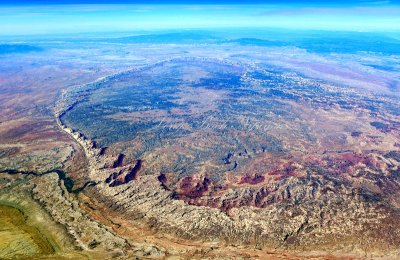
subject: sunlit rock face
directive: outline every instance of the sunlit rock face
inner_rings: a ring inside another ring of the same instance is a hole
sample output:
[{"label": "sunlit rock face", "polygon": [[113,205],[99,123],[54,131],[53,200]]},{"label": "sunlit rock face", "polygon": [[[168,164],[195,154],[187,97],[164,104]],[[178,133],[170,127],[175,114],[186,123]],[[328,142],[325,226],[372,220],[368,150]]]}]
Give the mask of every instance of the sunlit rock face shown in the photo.
[{"label": "sunlit rock face", "polygon": [[[82,256],[110,258],[180,256],[189,258],[233,256],[266,259],[273,253],[295,259],[332,252],[336,257],[397,256],[400,240],[398,223],[400,199],[400,117],[398,57],[391,52],[377,52],[376,39],[364,37],[365,45],[351,45],[352,35],[343,36],[350,43],[342,52],[330,32],[317,39],[270,41],[263,39],[200,35],[183,33],[106,39],[80,40],[62,44],[50,42],[24,52],[16,64],[12,63],[13,56],[6,56],[0,72],[1,91],[0,132],[0,203],[40,215],[48,214],[49,229],[43,229],[43,223],[22,223],[40,230],[56,245],[45,254],[59,256]],[[44,254],[37,248],[26,255]],[[53,226],[64,230],[52,235]],[[7,208],[7,212],[17,215],[18,211]],[[384,43],[395,41],[381,38]]]},{"label": "sunlit rock face", "polygon": [[[98,184],[95,188],[97,196],[107,195],[114,211],[155,222],[157,229],[171,231],[185,238],[225,239],[270,246],[284,245],[290,248],[301,246],[312,248],[314,242],[326,247],[334,238],[348,241],[357,240],[366,232],[382,237],[387,242],[399,239],[387,234],[382,236],[380,223],[388,221],[387,227],[392,227],[398,205],[398,142],[399,136],[398,105],[395,92],[378,94],[358,87],[350,87],[301,74],[295,70],[241,57],[226,59],[200,58],[190,57],[171,59],[137,68],[67,92],[64,96],[65,107],[59,117],[61,124],[75,135],[78,141],[85,143],[98,164],[91,176]],[[206,217],[211,220],[201,225],[194,224]],[[162,219],[157,219],[156,214],[164,214]],[[232,237],[229,233],[238,232]]]},{"label": "sunlit rock face", "polygon": [[[386,116],[396,116],[395,112],[387,111],[395,105],[395,98],[383,105],[379,96],[371,99],[369,94],[353,89],[348,89],[262,63],[255,65],[246,60],[221,60],[189,58],[168,60],[120,74],[89,86],[85,98],[71,107],[60,118],[63,123],[86,138],[92,140],[97,148],[107,149],[107,154],[118,156],[107,168],[121,168],[134,162],[135,166],[124,173],[114,172],[105,181],[112,187],[129,182],[141,175],[155,175],[164,189],[171,191],[174,199],[181,199],[196,205],[205,205],[227,210],[233,207],[250,206],[263,207],[283,201],[298,202],[313,197],[319,189],[317,184],[310,193],[298,190],[296,185],[290,185],[290,181],[307,182],[314,175],[326,178],[332,176],[352,187],[350,179],[356,175],[369,175],[365,171],[382,172],[391,175],[396,167],[388,161],[389,153],[397,150],[395,141],[399,134],[397,122],[389,120]],[[236,192],[243,193],[226,200],[222,197]],[[389,113],[377,121],[376,116],[383,113]]]}]

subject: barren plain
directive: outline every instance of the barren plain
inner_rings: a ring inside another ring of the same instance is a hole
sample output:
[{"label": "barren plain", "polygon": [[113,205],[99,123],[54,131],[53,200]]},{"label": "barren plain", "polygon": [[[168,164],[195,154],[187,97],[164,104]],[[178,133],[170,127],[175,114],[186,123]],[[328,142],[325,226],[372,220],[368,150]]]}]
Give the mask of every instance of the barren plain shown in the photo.
[{"label": "barren plain", "polygon": [[379,50],[368,48],[376,45],[366,33],[364,46],[357,45],[353,35],[339,35],[349,42],[348,48],[335,49],[328,37],[339,37],[328,33],[317,40],[312,37],[273,42],[252,38],[239,38],[195,32],[176,34],[66,40],[36,39],[26,43],[30,48],[15,42],[12,51],[1,53],[0,78],[0,258],[47,258],[198,259],[391,259],[400,258],[400,110],[400,55],[400,43],[391,38],[382,38],[399,49]]}]

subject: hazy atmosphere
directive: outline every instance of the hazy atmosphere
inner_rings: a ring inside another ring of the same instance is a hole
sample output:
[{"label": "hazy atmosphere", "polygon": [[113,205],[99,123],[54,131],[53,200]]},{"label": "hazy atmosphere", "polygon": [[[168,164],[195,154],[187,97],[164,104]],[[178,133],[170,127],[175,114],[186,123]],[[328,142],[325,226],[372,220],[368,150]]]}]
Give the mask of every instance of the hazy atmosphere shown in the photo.
[{"label": "hazy atmosphere", "polygon": [[293,1],[273,1],[254,4],[244,2],[226,1],[221,1],[215,4],[211,3],[161,1],[154,4],[149,4],[125,1],[125,3],[116,4],[112,2],[95,2],[87,1],[82,4],[78,1],[30,2],[19,1],[0,5],[0,35],[46,34],[104,32],[121,32],[166,29],[244,28],[249,27],[266,28],[307,29],[337,31],[341,30],[371,32],[381,31],[386,32],[399,32],[400,17],[399,19],[400,6],[393,1],[363,1],[357,2],[347,1],[339,2],[313,1],[309,2]]},{"label": "hazy atmosphere", "polygon": [[295,260],[304,259],[337,260],[400,259],[400,4],[396,1],[139,1],[81,0],[6,1],[0,2],[0,259],[227,259]]}]

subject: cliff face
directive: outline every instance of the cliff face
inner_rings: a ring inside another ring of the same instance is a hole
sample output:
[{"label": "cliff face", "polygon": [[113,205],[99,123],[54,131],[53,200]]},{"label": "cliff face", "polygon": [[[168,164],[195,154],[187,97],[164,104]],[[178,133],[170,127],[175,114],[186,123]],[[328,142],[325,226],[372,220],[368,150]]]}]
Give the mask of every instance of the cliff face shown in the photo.
[{"label": "cliff face", "polygon": [[[59,102],[55,113],[59,127],[83,147],[88,163],[87,177],[94,183],[85,190],[85,194],[102,206],[103,214],[111,216],[118,215],[119,223],[138,222],[157,232],[170,234],[183,239],[221,242],[252,247],[283,249],[301,252],[323,250],[360,255],[397,255],[400,242],[400,227],[396,224],[399,217],[400,159],[398,150],[399,132],[397,118],[389,118],[360,107],[355,110],[359,115],[354,116],[354,111],[344,110],[331,105],[325,107],[323,100],[311,103],[295,101],[296,90],[289,90],[284,96],[283,104],[288,104],[297,111],[298,119],[275,117],[269,120],[272,125],[279,127],[269,131],[278,136],[287,130],[290,134],[281,136],[280,144],[269,136],[268,147],[258,147],[257,141],[261,134],[256,133],[254,142],[245,142],[245,147],[231,153],[225,153],[223,147],[218,148],[224,156],[219,165],[199,167],[196,173],[182,174],[162,170],[181,149],[185,152],[186,137],[179,136],[182,147],[166,149],[164,145],[138,158],[128,148],[137,144],[125,141],[103,146],[79,132],[65,122],[63,117],[77,105],[85,101],[92,92],[104,88],[111,88],[114,83],[121,86],[139,76],[134,71],[112,76],[65,92]],[[162,113],[157,110],[147,114],[130,114],[133,119],[153,120],[156,116],[150,113]],[[296,141],[291,135],[300,127],[309,127],[306,140],[301,134]],[[387,126],[362,124],[377,119],[389,122]],[[189,142],[194,140],[201,149],[207,149],[206,142],[202,143],[195,138],[191,139],[196,133],[191,133]],[[202,104],[190,108],[193,113],[205,113]],[[198,102],[193,97],[179,96],[180,101]],[[211,132],[206,133],[213,140],[221,140]],[[247,72],[240,80],[250,80]],[[145,69],[159,69],[158,64]],[[119,120],[127,120],[125,116],[118,115]],[[223,98],[215,98],[218,105]],[[219,110],[213,106],[211,111]],[[244,136],[253,134],[244,132]],[[177,111],[182,116],[185,112]],[[205,104],[209,107],[216,104]]]}]

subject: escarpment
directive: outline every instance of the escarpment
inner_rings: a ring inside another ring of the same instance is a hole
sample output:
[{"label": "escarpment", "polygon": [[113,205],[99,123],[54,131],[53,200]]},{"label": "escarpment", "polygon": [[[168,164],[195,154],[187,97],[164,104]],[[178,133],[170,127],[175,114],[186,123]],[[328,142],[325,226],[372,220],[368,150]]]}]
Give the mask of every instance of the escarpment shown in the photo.
[{"label": "escarpment", "polygon": [[[399,171],[400,162],[394,140],[400,137],[398,129],[392,128],[390,133],[376,129],[376,124],[355,128],[342,118],[351,117],[353,112],[329,107],[323,109],[344,115],[332,118],[328,114],[318,113],[305,101],[298,101],[291,96],[272,91],[258,93],[248,85],[249,74],[238,64],[193,59],[183,61],[194,70],[207,71],[209,78],[194,78],[187,87],[176,87],[176,75],[169,77],[169,71],[181,66],[181,60],[175,60],[110,77],[65,93],[61,98],[56,115],[59,126],[82,146],[88,160],[88,177],[98,185],[89,187],[86,192],[105,205],[108,212],[119,215],[122,219],[138,221],[157,232],[163,232],[185,239],[208,241],[222,241],[239,245],[249,245],[265,248],[278,248],[296,251],[330,248],[333,243],[342,251],[353,251],[349,243],[360,251],[373,252],[383,249],[392,252],[399,240],[400,229],[394,224],[399,216],[397,209],[400,184]],[[283,80],[278,74],[264,82],[266,88],[274,88],[275,82]],[[91,104],[88,98],[98,92],[104,96],[102,103]],[[83,118],[81,113],[90,113],[93,106],[100,108],[93,118]],[[327,126],[321,129],[309,123],[310,120],[324,121]],[[372,120],[369,110],[360,110],[362,120]],[[262,103],[277,99],[276,94],[284,101],[267,106]],[[382,223],[396,231],[382,234]],[[300,84],[300,79],[295,76],[284,81]],[[218,76],[214,77],[211,68],[218,67]],[[228,79],[236,88],[224,85]],[[161,73],[166,73],[161,82],[157,76]],[[128,105],[130,112],[120,112],[122,104],[125,111]],[[232,103],[238,97],[242,103]],[[89,123],[101,127],[87,127]],[[101,115],[102,106],[107,107]],[[111,131],[104,133],[102,127]],[[191,77],[182,72],[183,77]],[[296,91],[288,86],[288,91]],[[154,104],[147,100],[157,100]]]}]

